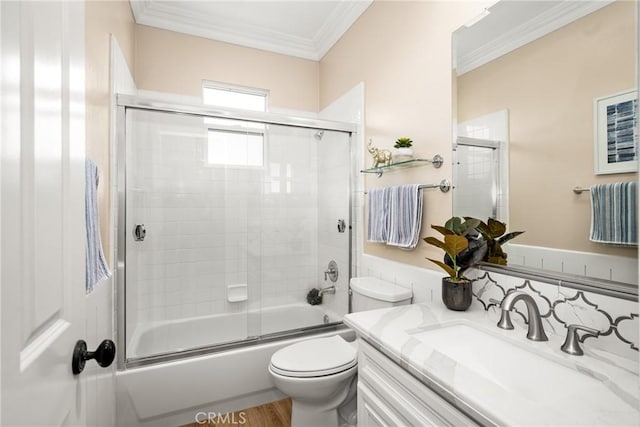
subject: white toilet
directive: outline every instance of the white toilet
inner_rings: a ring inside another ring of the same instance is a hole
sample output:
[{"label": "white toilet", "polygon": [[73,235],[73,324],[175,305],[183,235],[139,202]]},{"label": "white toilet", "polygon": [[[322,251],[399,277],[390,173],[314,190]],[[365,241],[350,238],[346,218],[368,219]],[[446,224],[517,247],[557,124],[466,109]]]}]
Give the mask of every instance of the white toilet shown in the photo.
[{"label": "white toilet", "polygon": [[[343,404],[355,402],[357,363],[357,352],[355,343],[349,343],[340,336],[336,335],[331,337],[306,340],[286,347],[273,354],[269,367],[269,371],[277,388],[292,399],[292,427],[331,427],[339,425],[338,408]],[[412,297],[412,290],[372,277],[351,278],[352,300],[352,312],[409,304]],[[343,420],[351,425],[351,420]]]}]

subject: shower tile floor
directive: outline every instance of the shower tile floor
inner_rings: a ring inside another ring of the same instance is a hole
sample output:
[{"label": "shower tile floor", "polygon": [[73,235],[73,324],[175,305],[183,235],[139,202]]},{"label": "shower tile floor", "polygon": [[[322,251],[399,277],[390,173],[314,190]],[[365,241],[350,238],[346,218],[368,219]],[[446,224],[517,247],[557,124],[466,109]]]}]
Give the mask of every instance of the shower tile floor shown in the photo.
[{"label": "shower tile floor", "polygon": [[201,426],[215,427],[291,427],[291,413],[292,407],[291,398],[281,400],[273,402],[263,405],[238,411],[228,415],[223,422],[216,422],[213,420],[203,424],[194,422],[180,427],[203,427]]}]

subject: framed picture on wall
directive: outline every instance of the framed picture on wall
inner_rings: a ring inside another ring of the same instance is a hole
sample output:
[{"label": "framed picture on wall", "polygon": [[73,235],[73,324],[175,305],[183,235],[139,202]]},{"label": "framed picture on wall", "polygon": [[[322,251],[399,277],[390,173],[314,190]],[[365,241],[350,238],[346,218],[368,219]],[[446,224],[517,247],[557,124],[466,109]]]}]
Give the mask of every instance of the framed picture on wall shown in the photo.
[{"label": "framed picture on wall", "polygon": [[595,99],[594,104],[594,148],[595,174],[608,174],[634,172],[638,170],[638,90],[633,90],[626,91]]}]

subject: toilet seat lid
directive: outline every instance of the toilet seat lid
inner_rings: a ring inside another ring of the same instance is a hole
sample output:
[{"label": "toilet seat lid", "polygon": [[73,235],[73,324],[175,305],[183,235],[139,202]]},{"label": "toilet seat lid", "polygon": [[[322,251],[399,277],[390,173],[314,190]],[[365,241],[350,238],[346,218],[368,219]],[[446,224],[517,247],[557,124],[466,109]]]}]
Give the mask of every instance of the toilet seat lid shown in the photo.
[{"label": "toilet seat lid", "polygon": [[306,340],[284,348],[274,353],[271,359],[271,368],[275,373],[287,376],[298,377],[312,377],[329,375],[341,372],[357,365],[356,349],[341,337],[337,335],[331,337]]}]

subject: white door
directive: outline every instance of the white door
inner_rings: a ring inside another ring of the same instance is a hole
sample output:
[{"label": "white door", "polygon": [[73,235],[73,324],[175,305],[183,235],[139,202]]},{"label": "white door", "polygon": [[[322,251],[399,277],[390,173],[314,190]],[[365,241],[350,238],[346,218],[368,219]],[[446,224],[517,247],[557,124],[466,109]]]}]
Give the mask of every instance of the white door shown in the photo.
[{"label": "white door", "polygon": [[2,0],[0,4],[2,56],[1,97],[2,101],[1,178],[1,299],[1,426],[28,425],[48,426],[84,424],[84,384],[82,375],[74,376],[70,365],[75,341],[84,338],[85,258],[84,181],[85,136],[84,123],[84,5],[78,1],[31,2]]}]

